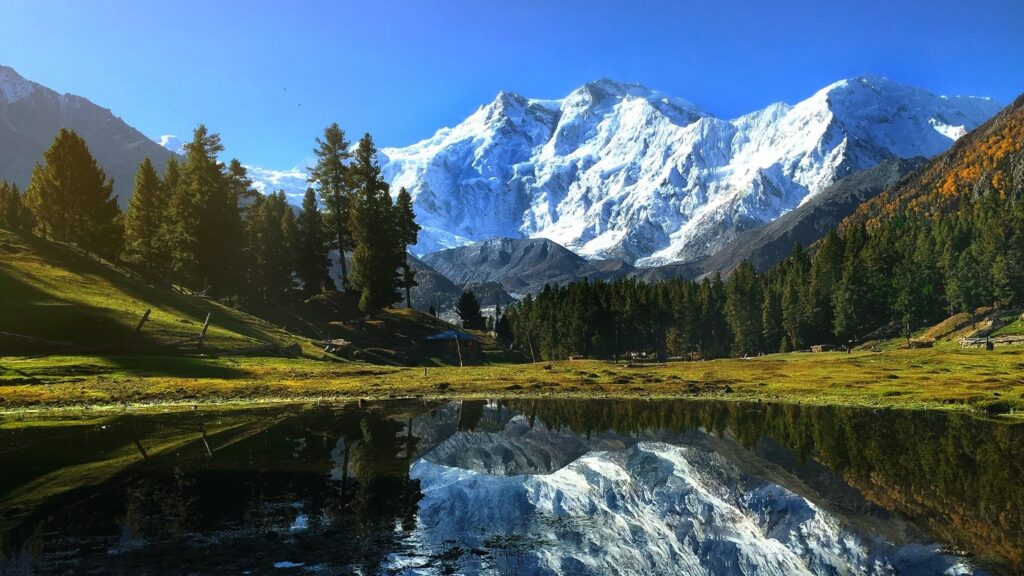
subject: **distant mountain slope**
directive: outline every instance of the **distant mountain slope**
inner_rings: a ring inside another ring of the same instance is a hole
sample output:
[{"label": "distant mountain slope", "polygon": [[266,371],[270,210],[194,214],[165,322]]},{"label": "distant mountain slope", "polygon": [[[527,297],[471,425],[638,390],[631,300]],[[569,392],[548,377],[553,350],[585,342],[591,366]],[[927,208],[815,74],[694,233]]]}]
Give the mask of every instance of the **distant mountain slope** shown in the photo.
[{"label": "distant mountain slope", "polygon": [[860,205],[856,211],[843,222],[843,226],[865,223],[871,226],[896,214],[930,215],[954,210],[965,197],[978,197],[993,193],[1004,199],[1015,199],[1024,189],[1024,94],[992,119],[959,140],[950,150],[934,159],[900,185],[891,189]]},{"label": "distant mountain slope", "polygon": [[425,255],[422,260],[438,272],[454,282],[463,284],[495,282],[511,293],[537,292],[546,284],[563,284],[584,278],[597,279],[610,279],[629,275],[635,270],[632,266],[620,260],[587,260],[553,241],[540,238],[534,239],[494,238],[461,247],[448,249]]},{"label": "distant mountain slope", "polygon": [[443,128],[430,138],[405,148],[385,148],[381,152],[382,171],[395,190],[404,186],[411,191],[423,230],[417,255],[495,237],[548,238],[587,258],[615,258],[646,266],[693,260],[713,253],[743,231],[769,222],[817,194],[842,177],[873,166],[890,157],[932,156],[946,150],[958,136],[988,120],[1001,106],[988,99],[939,96],[875,76],[861,76],[829,85],[795,106],[779,103],[733,120],[718,119],[689,102],[637,85],[604,80],[588,83],[560,100],[535,100],[505,91],[454,128]]},{"label": "distant mountain slope", "polygon": [[743,260],[749,261],[757,270],[762,272],[789,256],[794,243],[798,242],[805,247],[818,240],[856,210],[860,204],[894,186],[908,174],[925,164],[925,158],[905,159],[892,158],[884,161],[879,165],[843,178],[797,208],[766,225],[743,232],[719,251],[695,264],[705,273],[720,272],[724,275],[732,271]]},{"label": "distant mountain slope", "polygon": [[114,179],[114,191],[122,208],[126,207],[133,185],[135,173],[144,158],[149,157],[160,170],[172,153],[105,109],[84,98],[69,94],[61,95],[50,89],[25,79],[11,68],[0,65],[0,178],[15,182],[24,189],[29,182],[34,165],[42,160],[43,153],[49,146],[61,127],[71,128],[85,139],[91,152],[108,177]]}]

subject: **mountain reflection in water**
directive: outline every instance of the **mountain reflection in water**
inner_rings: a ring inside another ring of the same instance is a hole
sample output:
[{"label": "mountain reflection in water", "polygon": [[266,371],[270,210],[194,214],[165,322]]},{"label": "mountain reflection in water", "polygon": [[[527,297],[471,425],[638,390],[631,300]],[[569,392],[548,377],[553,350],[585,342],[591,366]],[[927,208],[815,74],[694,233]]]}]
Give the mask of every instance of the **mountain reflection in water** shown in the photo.
[{"label": "mountain reflection in water", "polygon": [[120,416],[52,425],[5,422],[0,434],[0,574],[219,574],[223,573],[326,574],[1009,574],[1024,571],[1024,426],[943,414],[716,402],[536,401],[431,403],[400,401],[359,406],[284,406],[245,410]]}]

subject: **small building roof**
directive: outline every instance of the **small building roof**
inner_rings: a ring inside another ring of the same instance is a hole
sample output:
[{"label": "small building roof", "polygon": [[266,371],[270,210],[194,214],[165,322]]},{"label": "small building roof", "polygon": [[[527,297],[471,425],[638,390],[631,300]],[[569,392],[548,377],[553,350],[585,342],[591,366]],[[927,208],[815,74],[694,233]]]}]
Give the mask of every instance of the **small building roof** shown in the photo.
[{"label": "small building roof", "polygon": [[429,341],[448,340],[475,341],[479,340],[476,337],[456,330],[447,330],[428,337],[425,339]]}]

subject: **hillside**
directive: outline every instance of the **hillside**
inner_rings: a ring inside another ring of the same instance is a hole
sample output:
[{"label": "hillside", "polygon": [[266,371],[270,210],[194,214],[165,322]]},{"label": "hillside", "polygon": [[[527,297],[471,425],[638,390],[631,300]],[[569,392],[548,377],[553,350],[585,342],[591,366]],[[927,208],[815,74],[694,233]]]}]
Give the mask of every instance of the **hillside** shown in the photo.
[{"label": "hillside", "polygon": [[546,284],[559,285],[583,279],[594,280],[598,279],[607,280],[629,276],[637,270],[623,260],[588,260],[551,240],[543,239],[493,238],[461,247],[446,249],[423,256],[422,261],[438,273],[458,284],[477,284],[498,283],[507,293],[518,294],[533,293],[542,289]]},{"label": "hillside", "polygon": [[[199,335],[207,313],[211,317],[205,345],[208,349],[234,349],[269,343],[281,345],[300,344],[304,353],[319,356],[319,351],[310,341],[254,316],[209,300],[150,285],[127,275],[125,270],[89,256],[73,247],[32,237],[22,237],[0,230],[0,332],[68,343],[87,348],[98,348],[123,344],[129,339],[146,309],[153,310],[134,343],[156,345]],[[42,344],[32,345],[22,340],[0,338],[0,356],[53,350],[52,346]]]},{"label": "hillside", "polygon": [[63,95],[22,77],[11,68],[0,65],[0,178],[13,182],[23,189],[28,185],[35,164],[42,161],[43,154],[61,128],[71,128],[84,139],[97,162],[114,182],[114,192],[122,209],[126,207],[132,188],[135,174],[142,160],[148,156],[160,171],[172,153],[105,109],[80,96],[68,94]]},{"label": "hillside", "polygon": [[1018,198],[1024,188],[1024,98],[1022,95],[989,121],[960,139],[951,149],[933,160],[899,186],[889,190],[862,205],[842,223],[845,228],[859,223],[874,227],[898,214],[926,217],[955,210],[964,198],[978,198],[990,194],[1003,200]]},{"label": "hillside", "polygon": [[735,239],[713,255],[696,263],[704,273],[720,272],[724,275],[732,271],[743,260],[750,262],[760,273],[787,258],[796,242],[806,247],[818,240],[856,210],[863,203],[897,184],[902,178],[926,163],[924,158],[907,159],[891,158],[876,166],[841,179],[787,214],[768,224],[739,234]]},{"label": "hillside", "polygon": [[[329,292],[289,306],[250,306],[241,311],[207,299],[152,285],[131,276],[127,270],[91,256],[72,246],[13,234],[0,228],[0,292],[5,296],[0,303],[0,357],[41,353],[130,353],[163,354],[199,352],[231,356],[240,350],[270,343],[278,348],[266,354],[277,354],[290,345],[306,357],[338,359],[324,353],[316,342],[326,339],[345,339],[352,347],[338,353],[339,357],[379,364],[412,365],[437,363],[423,344],[424,337],[454,328],[450,323],[415,310],[395,309],[383,310],[374,321],[366,321],[353,296]],[[174,342],[198,336],[208,313],[211,322],[201,351],[194,346],[164,347]],[[492,339],[481,333],[486,359],[522,359],[499,350]],[[146,309],[153,310],[137,337],[131,336]],[[130,338],[134,348],[124,347]]]}]

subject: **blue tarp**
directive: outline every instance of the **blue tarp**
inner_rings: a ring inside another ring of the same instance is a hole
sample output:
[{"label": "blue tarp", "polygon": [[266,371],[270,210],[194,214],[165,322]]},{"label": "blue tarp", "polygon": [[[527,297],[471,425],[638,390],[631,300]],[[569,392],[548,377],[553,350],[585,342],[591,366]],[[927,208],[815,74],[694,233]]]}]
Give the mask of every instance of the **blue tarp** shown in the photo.
[{"label": "blue tarp", "polygon": [[471,335],[454,330],[449,330],[427,337],[426,340],[450,340],[473,341],[477,341],[478,339]]}]

